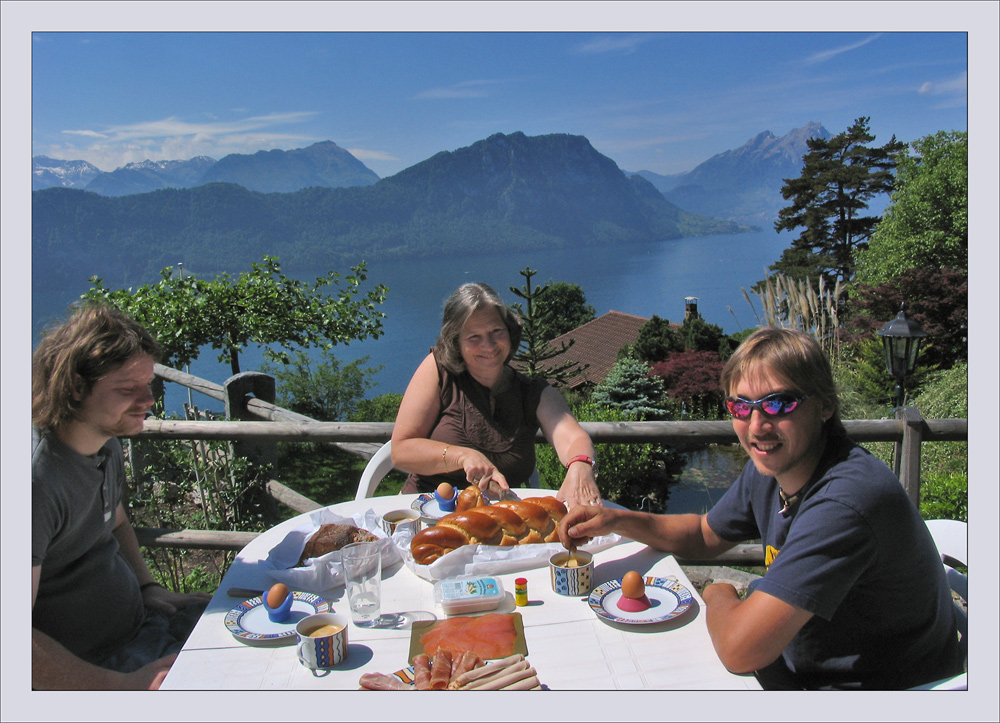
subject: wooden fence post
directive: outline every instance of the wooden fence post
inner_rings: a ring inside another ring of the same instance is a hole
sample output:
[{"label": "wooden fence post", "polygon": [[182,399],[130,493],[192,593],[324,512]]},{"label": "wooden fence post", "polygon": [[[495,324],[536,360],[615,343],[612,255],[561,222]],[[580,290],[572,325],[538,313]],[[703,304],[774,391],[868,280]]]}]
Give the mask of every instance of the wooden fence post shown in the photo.
[{"label": "wooden fence post", "polygon": [[912,502],[919,510],[920,492],[920,472],[921,444],[926,425],[918,409],[912,406],[897,408],[896,417],[904,422],[902,440],[896,443],[894,456],[897,475]]},{"label": "wooden fence post", "polygon": [[[244,372],[235,375],[226,380],[223,385],[225,400],[225,409],[227,420],[246,421],[257,419],[248,411],[247,402],[251,397],[273,404],[276,394],[276,386],[274,377],[260,372]],[[277,460],[277,442],[268,440],[235,440],[233,444],[233,453],[260,465],[273,465]]]}]

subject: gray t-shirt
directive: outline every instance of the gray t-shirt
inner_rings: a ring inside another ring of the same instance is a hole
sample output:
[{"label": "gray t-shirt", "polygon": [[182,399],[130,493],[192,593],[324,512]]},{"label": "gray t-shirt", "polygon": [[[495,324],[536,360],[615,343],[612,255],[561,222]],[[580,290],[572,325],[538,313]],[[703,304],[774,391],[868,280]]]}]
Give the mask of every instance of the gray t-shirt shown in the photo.
[{"label": "gray t-shirt", "polygon": [[54,434],[32,429],[32,567],[41,566],[41,577],[32,615],[32,626],[45,633],[88,662],[97,663],[134,636],[142,623],[144,607],[136,575],[119,552],[119,545],[112,532],[125,478],[123,452],[119,441],[111,438],[95,456],[80,455],[63,444]]}]

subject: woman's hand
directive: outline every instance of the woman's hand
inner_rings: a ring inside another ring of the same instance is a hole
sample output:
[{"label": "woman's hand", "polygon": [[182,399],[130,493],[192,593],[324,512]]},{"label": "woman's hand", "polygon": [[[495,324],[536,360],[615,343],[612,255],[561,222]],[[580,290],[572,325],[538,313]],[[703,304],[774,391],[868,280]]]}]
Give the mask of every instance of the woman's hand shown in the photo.
[{"label": "woman's hand", "polygon": [[500,491],[509,489],[509,486],[503,474],[481,453],[473,449],[463,448],[461,463],[468,482],[477,485],[484,493],[488,491]]},{"label": "woman's hand", "polygon": [[570,464],[565,478],[557,494],[557,498],[563,502],[568,508],[579,505],[591,505],[602,506],[603,504],[592,467],[588,464],[581,462]]}]

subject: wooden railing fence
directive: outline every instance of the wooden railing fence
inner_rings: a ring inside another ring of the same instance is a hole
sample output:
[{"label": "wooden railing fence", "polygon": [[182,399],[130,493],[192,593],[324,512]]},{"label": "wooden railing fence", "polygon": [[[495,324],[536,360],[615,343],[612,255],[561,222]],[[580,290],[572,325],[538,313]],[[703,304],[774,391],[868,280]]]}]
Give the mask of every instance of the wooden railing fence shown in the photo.
[{"label": "wooden railing fence", "polygon": [[[274,405],[274,378],[257,372],[240,373],[221,385],[157,364],[155,375],[225,403],[227,421],[147,420],[138,439],[232,440],[236,454],[260,457],[275,442],[327,442],[367,458],[391,437],[393,423],[320,422]],[[896,472],[913,503],[919,506],[921,449],[924,442],[943,441],[968,441],[968,419],[924,419],[915,407],[899,408],[895,419],[843,421],[849,436],[857,442],[895,442]],[[737,443],[731,422],[722,421],[658,422],[583,422],[583,426],[595,443]],[[240,550],[258,533],[199,530],[171,530],[138,527],[135,531],[141,545],[201,549]],[[685,564],[723,564],[762,565],[763,561],[760,545],[741,545],[713,560],[680,560]],[[274,479],[267,483],[269,495],[299,513],[318,509],[321,505],[297,493]]]}]

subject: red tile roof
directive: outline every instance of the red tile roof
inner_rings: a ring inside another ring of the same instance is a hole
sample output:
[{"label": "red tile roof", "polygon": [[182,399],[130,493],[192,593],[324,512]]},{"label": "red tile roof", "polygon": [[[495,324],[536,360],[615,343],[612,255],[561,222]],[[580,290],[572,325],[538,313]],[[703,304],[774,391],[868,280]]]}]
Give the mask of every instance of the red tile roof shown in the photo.
[{"label": "red tile roof", "polygon": [[550,344],[555,349],[559,349],[562,343],[574,342],[567,351],[544,362],[542,366],[550,368],[564,361],[573,361],[589,366],[580,373],[569,378],[568,385],[571,389],[588,384],[596,385],[602,382],[616,362],[619,350],[626,345],[633,344],[636,340],[640,329],[650,319],[615,311],[611,311],[554,339]]}]

